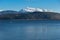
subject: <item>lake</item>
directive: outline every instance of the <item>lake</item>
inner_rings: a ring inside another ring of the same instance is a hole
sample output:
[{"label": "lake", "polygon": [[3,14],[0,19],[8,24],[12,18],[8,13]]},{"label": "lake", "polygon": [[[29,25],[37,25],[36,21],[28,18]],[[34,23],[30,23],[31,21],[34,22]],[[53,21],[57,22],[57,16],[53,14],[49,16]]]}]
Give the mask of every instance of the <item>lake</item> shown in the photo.
[{"label": "lake", "polygon": [[60,40],[60,21],[52,20],[0,20],[0,40]]}]

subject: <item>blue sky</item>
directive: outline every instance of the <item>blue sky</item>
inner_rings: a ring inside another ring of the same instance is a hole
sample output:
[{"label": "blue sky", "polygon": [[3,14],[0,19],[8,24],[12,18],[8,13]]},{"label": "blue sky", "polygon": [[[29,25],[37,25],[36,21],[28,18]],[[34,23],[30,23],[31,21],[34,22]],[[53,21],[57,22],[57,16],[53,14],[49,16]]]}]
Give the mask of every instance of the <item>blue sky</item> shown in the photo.
[{"label": "blue sky", "polygon": [[60,12],[60,0],[0,0],[0,10],[21,10],[19,9],[24,8],[28,6],[31,7],[38,8],[39,7],[40,8],[53,10],[59,12]]}]

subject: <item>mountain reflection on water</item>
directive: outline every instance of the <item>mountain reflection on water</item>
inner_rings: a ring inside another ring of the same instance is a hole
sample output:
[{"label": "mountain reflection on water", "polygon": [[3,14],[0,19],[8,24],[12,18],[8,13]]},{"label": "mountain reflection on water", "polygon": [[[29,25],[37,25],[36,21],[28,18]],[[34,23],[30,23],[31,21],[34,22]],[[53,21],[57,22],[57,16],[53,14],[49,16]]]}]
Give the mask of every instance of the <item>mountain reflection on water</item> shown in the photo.
[{"label": "mountain reflection on water", "polygon": [[60,21],[48,20],[0,20],[0,40],[60,40]]}]

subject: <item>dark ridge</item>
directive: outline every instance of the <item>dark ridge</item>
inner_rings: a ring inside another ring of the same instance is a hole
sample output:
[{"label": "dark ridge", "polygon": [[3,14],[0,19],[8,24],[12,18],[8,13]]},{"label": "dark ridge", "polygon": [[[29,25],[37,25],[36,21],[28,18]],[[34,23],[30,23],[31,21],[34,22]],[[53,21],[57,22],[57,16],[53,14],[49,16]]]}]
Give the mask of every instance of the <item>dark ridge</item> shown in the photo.
[{"label": "dark ridge", "polygon": [[31,20],[60,20],[60,13],[50,12],[23,12],[25,13],[15,11],[9,10],[5,11],[1,11],[0,14],[0,19],[18,19]]}]

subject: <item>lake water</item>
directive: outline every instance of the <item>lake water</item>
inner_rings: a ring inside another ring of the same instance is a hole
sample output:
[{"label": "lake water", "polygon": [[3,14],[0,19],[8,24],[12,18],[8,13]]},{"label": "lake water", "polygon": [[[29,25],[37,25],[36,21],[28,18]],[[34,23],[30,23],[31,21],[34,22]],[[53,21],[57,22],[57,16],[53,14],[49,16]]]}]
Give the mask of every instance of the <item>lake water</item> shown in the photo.
[{"label": "lake water", "polygon": [[60,40],[60,21],[48,20],[0,20],[0,40]]}]

